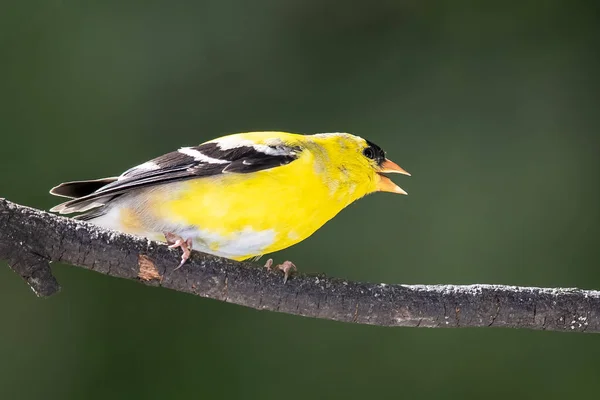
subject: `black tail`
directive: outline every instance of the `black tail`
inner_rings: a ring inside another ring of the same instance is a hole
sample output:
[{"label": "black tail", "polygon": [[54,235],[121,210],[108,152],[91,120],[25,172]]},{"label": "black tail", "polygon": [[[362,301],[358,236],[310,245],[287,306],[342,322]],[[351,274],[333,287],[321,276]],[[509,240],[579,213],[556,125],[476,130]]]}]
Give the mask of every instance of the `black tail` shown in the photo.
[{"label": "black tail", "polygon": [[79,198],[90,194],[104,186],[117,180],[116,176],[110,178],[106,178],[95,180],[65,182],[51,189],[50,193],[57,196],[72,198]]},{"label": "black tail", "polygon": [[[59,185],[51,189],[50,193],[57,196],[65,197],[73,199],[49,209],[53,212],[58,212],[62,214],[68,214],[76,212],[84,212],[104,206],[105,202],[115,197],[115,195],[101,196],[96,196],[91,199],[81,199],[81,198],[92,194],[106,185],[115,181],[119,178],[113,177],[94,180],[66,182]],[[103,214],[103,211],[97,210],[95,212],[78,216],[79,219],[91,219]]]}]

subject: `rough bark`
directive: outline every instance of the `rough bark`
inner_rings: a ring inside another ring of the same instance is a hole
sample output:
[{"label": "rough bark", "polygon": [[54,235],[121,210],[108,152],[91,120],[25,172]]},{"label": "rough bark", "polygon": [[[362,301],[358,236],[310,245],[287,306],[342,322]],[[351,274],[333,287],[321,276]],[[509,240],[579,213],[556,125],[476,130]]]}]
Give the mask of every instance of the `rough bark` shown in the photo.
[{"label": "rough bark", "polygon": [[181,251],[169,249],[163,244],[100,228],[94,225],[22,206],[0,199],[0,259],[7,260],[12,269],[22,277],[38,296],[48,296],[58,291],[59,287],[51,272],[50,261],[62,262],[112,276],[134,280],[147,285],[162,287],[258,309],[347,322],[385,326],[438,327],[504,327],[579,332],[600,332],[600,292],[576,289],[521,287],[493,285],[400,285],[354,282],[317,275],[296,274],[284,284],[281,274],[268,271],[253,264],[237,262],[196,252],[183,267],[175,271]]}]

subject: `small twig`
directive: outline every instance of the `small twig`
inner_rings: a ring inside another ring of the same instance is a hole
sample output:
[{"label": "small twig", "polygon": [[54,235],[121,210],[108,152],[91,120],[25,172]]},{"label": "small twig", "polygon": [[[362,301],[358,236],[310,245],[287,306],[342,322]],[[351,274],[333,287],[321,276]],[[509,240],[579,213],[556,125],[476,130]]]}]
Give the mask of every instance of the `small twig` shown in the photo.
[{"label": "small twig", "polygon": [[392,285],[351,282],[319,275],[296,274],[284,285],[281,275],[253,265],[195,252],[181,269],[173,271],[179,262],[180,252],[169,249],[163,244],[100,228],[94,225],[22,206],[0,199],[0,259],[6,259],[13,270],[23,277],[38,295],[47,296],[59,290],[49,267],[49,261],[63,262],[112,276],[135,280],[148,285],[162,287],[259,309],[340,321],[385,326],[444,327],[504,327],[583,332],[600,332],[600,292],[575,289],[559,289],[489,285]]}]

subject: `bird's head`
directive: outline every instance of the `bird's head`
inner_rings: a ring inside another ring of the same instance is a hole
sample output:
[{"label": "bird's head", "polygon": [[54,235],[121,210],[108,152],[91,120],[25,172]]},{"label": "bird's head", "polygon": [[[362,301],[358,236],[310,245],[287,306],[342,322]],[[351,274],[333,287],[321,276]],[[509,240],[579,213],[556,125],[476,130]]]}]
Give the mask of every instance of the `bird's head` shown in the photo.
[{"label": "bird's head", "polygon": [[356,185],[358,197],[374,192],[388,192],[406,195],[408,193],[390,180],[385,174],[396,173],[410,176],[410,174],[394,162],[386,158],[384,150],[375,144],[358,136],[345,133],[314,134],[322,146],[325,148],[332,166],[340,171],[340,179],[345,180],[352,185]]}]

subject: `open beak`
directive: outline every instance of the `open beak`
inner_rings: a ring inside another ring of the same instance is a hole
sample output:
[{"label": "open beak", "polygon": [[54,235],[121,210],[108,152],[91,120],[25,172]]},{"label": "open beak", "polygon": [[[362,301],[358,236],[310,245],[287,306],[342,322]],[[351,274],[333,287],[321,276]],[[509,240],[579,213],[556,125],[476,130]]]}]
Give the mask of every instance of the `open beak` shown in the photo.
[{"label": "open beak", "polygon": [[407,195],[407,192],[405,191],[393,182],[387,177],[381,174],[388,173],[397,173],[409,176],[412,176],[408,172],[399,166],[391,160],[386,159],[380,166],[380,170],[378,173],[380,177],[380,180],[377,186],[378,190],[381,191],[402,194]]}]

